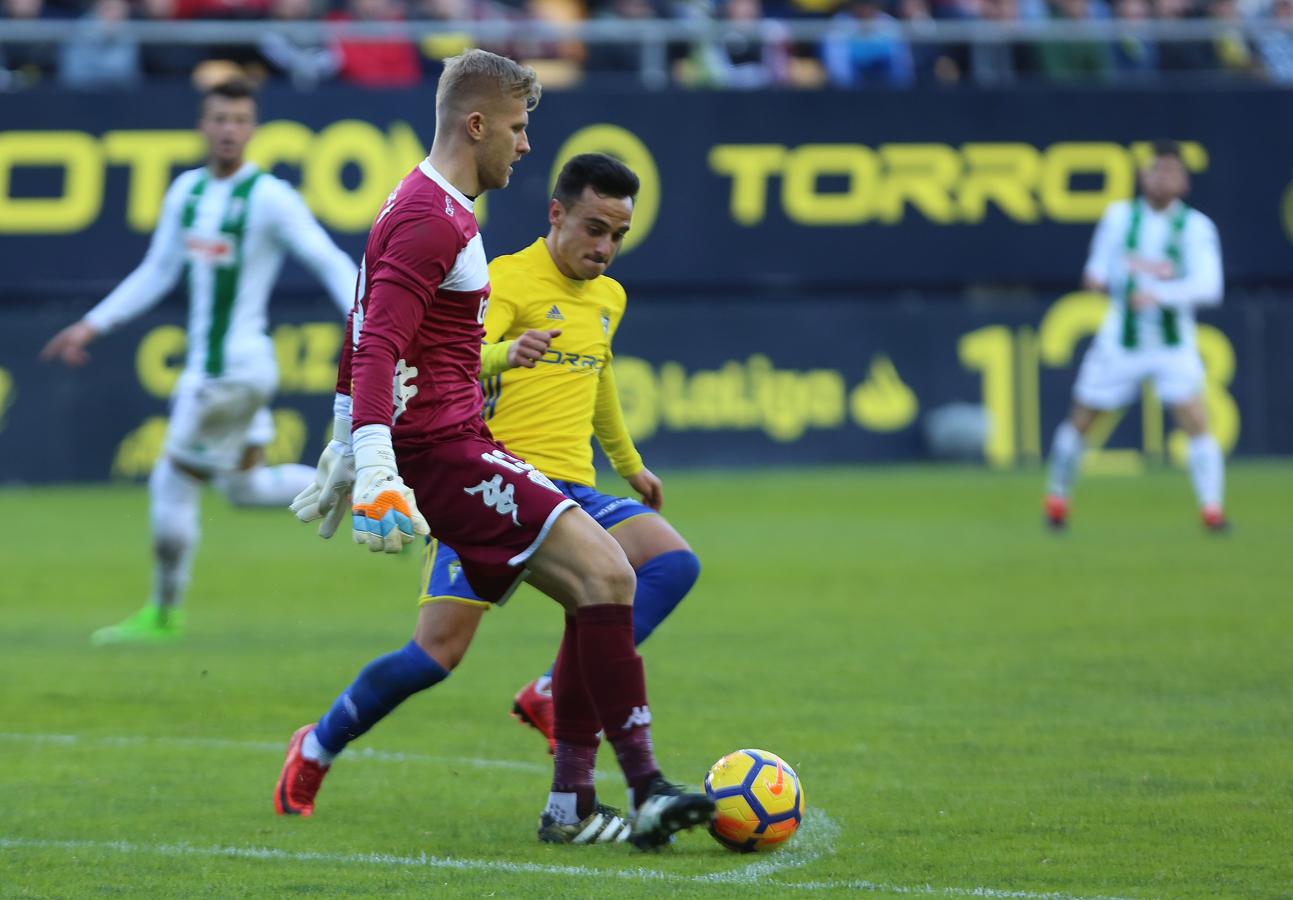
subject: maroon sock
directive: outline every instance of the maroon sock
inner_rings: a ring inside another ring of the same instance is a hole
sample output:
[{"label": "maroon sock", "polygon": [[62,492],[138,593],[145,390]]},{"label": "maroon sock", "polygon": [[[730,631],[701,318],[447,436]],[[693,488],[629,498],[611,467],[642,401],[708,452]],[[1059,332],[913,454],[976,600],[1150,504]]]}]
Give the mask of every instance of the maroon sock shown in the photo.
[{"label": "maroon sock", "polygon": [[571,744],[558,740],[554,754],[554,771],[552,793],[574,794],[576,817],[581,820],[592,814],[596,807],[596,794],[594,780],[597,746],[590,746]]},{"label": "maroon sock", "polygon": [[626,778],[627,785],[630,790],[630,812],[634,811],[648,794],[651,783],[661,775],[653,754],[653,746],[649,727],[634,729],[614,744],[617,759]]},{"label": "maroon sock", "polygon": [[576,812],[580,819],[590,815],[595,807],[594,772],[599,741],[596,733],[600,727],[595,708],[585,686],[579,660],[576,618],[567,615],[565,631],[552,674],[552,690],[554,709],[554,735],[556,739],[552,791],[556,793],[574,793],[576,797]]},{"label": "maroon sock", "polygon": [[635,649],[631,605],[602,604],[578,609],[576,614],[579,660],[587,690],[608,739],[612,744],[629,786],[639,793],[659,771],[653,753],[650,731],[651,716],[648,705],[642,660]]}]

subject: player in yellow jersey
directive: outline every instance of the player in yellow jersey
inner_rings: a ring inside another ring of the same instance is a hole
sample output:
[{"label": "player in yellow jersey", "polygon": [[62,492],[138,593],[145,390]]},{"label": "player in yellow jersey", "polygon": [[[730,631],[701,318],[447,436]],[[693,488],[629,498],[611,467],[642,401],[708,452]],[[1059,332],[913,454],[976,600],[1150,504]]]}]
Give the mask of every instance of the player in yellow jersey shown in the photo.
[{"label": "player in yellow jersey", "polygon": [[[638,575],[634,604],[634,638],[639,645],[668,616],[695,583],[700,562],[680,534],[659,514],[663,500],[662,481],[644,466],[625,425],[613,376],[611,343],[626,308],[624,287],[604,274],[629,230],[640,180],[620,161],[598,153],[573,157],[561,170],[548,210],[549,233],[518,253],[497,258],[488,267],[492,290],[485,321],[486,343],[482,350],[485,420],[496,438],[543,473],[615,537]],[[447,600],[485,605],[466,582],[454,551],[432,539],[428,547],[424,603]],[[517,693],[512,714],[542,732],[555,753],[561,724],[552,722],[551,669]],[[595,436],[615,469],[641,497],[641,501],[597,492],[591,438]]]}]

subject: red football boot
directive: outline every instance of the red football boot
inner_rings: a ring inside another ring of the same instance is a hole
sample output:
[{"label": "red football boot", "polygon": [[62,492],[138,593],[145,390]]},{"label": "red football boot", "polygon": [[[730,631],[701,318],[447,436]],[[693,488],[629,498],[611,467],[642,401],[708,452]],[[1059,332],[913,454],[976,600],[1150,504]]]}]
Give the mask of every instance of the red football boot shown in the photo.
[{"label": "red football boot", "polygon": [[329,767],[304,758],[301,752],[302,741],[316,726],[312,723],[298,729],[290,740],[284,765],[275,789],[274,800],[275,811],[280,815],[298,815],[307,817],[312,815],[315,798]]},{"label": "red football boot", "polygon": [[1209,531],[1215,533],[1224,533],[1228,531],[1230,526],[1221,507],[1217,505],[1209,505],[1202,508],[1201,515],[1204,526]]},{"label": "red football boot", "polygon": [[1069,509],[1069,503],[1067,498],[1056,495],[1047,495],[1044,500],[1044,508],[1046,523],[1053,531],[1061,531],[1066,528]]},{"label": "red football boot", "polygon": [[539,691],[537,679],[522,688],[515,697],[511,714],[519,721],[539,731],[547,741],[550,755],[555,753],[555,746],[553,701],[551,690]]}]

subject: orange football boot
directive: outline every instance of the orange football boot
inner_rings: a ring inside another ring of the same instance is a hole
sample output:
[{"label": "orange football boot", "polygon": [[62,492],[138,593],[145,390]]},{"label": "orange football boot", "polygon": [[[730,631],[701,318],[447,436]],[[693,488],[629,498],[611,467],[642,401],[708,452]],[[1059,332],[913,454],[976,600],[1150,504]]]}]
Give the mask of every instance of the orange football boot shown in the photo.
[{"label": "orange football boot", "polygon": [[329,767],[303,757],[301,749],[304,738],[316,727],[316,722],[298,728],[290,740],[284,765],[275,789],[274,800],[275,811],[280,815],[298,815],[307,817],[312,815],[315,798]]}]

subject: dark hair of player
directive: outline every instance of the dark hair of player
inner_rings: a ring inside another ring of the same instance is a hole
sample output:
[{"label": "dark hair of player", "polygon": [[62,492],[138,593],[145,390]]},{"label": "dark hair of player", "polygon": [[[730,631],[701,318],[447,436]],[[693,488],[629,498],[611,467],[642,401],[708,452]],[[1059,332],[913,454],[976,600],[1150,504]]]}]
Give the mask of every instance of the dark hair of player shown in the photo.
[{"label": "dark hair of player", "polygon": [[1153,158],[1166,157],[1171,157],[1180,160],[1182,156],[1181,146],[1178,141],[1166,139],[1162,139],[1153,141],[1152,148]]},{"label": "dark hair of player", "polygon": [[216,84],[204,90],[199,107],[200,112],[205,110],[206,101],[213,96],[231,100],[250,99],[255,103],[257,92],[255,84],[248,78],[236,77]]},{"label": "dark hair of player", "polygon": [[640,184],[638,176],[622,162],[608,155],[599,153],[586,153],[575,156],[565,163],[558,177],[553,195],[566,209],[570,209],[581,197],[586,187],[591,187],[597,195],[602,197],[634,199],[639,190]]}]

